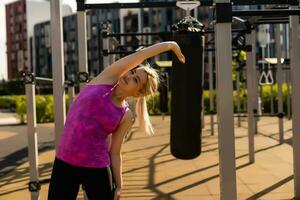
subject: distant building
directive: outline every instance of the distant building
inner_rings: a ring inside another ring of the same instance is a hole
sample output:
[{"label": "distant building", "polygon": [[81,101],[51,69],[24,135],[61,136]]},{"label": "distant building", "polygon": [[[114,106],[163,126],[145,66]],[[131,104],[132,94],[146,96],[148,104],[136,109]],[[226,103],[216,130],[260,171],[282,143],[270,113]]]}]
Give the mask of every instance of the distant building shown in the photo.
[{"label": "distant building", "polygon": [[[18,78],[18,72],[25,70],[32,70],[32,59],[30,39],[33,34],[33,27],[36,23],[50,19],[50,3],[48,2],[32,0],[20,0],[12,3],[6,4],[6,21],[7,47],[8,79]],[[71,14],[72,10],[69,6],[64,5],[62,8],[62,12],[64,15]]]},{"label": "distant building", "polygon": [[[118,10],[112,9],[107,9],[103,10],[91,10],[87,11],[87,27],[88,71],[91,76],[95,76],[103,70],[102,47],[101,26],[101,22],[108,19],[112,22],[112,30],[115,32],[119,32],[119,14]],[[37,76],[46,77],[52,77],[51,43],[50,30],[50,21],[35,24],[34,31],[34,54],[35,66],[34,71]],[[63,30],[64,54],[65,76],[65,80],[76,80],[76,76],[79,71],[78,54],[78,40],[77,36],[78,32],[77,27],[77,13],[63,18]]]}]

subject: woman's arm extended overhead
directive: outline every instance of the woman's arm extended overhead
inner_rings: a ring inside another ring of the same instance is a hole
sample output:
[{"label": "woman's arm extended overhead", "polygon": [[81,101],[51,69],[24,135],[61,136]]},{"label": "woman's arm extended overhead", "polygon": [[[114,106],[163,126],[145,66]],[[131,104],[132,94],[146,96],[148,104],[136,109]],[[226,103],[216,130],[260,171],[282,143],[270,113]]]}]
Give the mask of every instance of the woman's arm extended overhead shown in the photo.
[{"label": "woman's arm extended overhead", "polygon": [[172,41],[167,41],[169,42],[161,42],[136,52],[120,59],[104,69],[95,79],[97,79],[97,82],[108,82],[113,83],[116,81],[123,75],[140,64],[145,60],[149,58],[157,55],[164,52],[169,51],[173,51],[180,61],[184,63],[185,62],[185,58],[182,53],[177,43]]}]

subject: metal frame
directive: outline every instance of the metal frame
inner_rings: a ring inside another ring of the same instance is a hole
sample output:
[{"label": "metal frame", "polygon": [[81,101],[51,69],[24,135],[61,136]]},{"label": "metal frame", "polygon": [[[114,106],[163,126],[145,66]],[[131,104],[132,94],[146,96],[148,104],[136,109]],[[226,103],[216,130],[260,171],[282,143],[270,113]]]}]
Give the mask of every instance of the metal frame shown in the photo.
[{"label": "metal frame", "polygon": [[[281,31],[280,26],[282,25],[277,24],[275,28],[275,41],[276,47],[275,45],[276,50],[277,64],[277,76],[278,94],[278,113],[283,113],[283,100],[282,85],[283,75],[281,59],[282,57],[282,49],[280,41]],[[284,142],[284,129],[283,118],[278,118],[279,128],[279,140],[280,144],[283,144]]]},{"label": "metal frame", "polygon": [[[79,72],[88,72],[87,55],[87,49],[86,30],[86,14],[85,10],[82,10],[80,6],[82,4],[78,4],[79,1],[77,1],[77,8],[78,9],[77,14],[77,24],[78,36],[77,34],[78,40],[78,52],[79,68]],[[82,90],[86,83],[82,82],[80,84],[80,90]]]},{"label": "metal frame", "polygon": [[[292,94],[292,106],[293,110],[292,117],[293,141],[293,148],[294,170],[294,188],[295,198],[300,198],[300,141],[300,109],[299,105],[300,99],[300,93],[297,91],[300,91],[300,81],[298,77],[296,77],[300,74],[299,61],[300,63],[299,54],[300,49],[299,46],[299,35],[300,35],[298,27],[299,27],[299,20],[298,16],[290,16],[290,54],[291,78],[292,90],[294,91]],[[291,9],[294,7],[298,6],[292,6]]]},{"label": "metal frame", "polygon": [[[210,128],[211,134],[213,137],[214,133],[214,116],[213,112],[214,108],[213,89],[214,72],[213,67],[213,58],[212,51],[208,52],[208,58],[209,76],[209,90],[210,106]],[[208,40],[211,40],[212,36],[210,35],[208,35]]]},{"label": "metal frame", "polygon": [[[98,4],[88,3],[90,4],[85,3],[85,0],[77,0],[77,4],[79,1],[81,4],[81,8],[82,10],[91,9],[116,9],[137,8],[142,8],[171,7],[176,7],[176,1],[160,2],[161,1],[153,2],[131,3],[103,3]],[[242,0],[244,1],[236,0],[235,0],[230,1],[231,2],[233,6],[246,5],[297,5],[299,1],[295,0],[274,0],[270,1],[268,0]],[[199,6],[203,7],[207,7],[215,5],[213,0],[201,0]]]},{"label": "metal frame", "polygon": [[[241,118],[239,117],[240,115],[241,108],[240,93],[240,73],[237,69],[236,72],[236,81],[237,97],[237,111],[238,115],[237,124],[238,127],[241,127]],[[236,69],[239,68],[239,64],[237,61],[237,65]]]},{"label": "metal frame", "polygon": [[279,9],[281,10],[275,9],[270,9],[266,10],[256,10],[238,11],[232,11],[232,15],[235,16],[286,16],[295,15],[299,16],[300,14],[300,9]]},{"label": "metal frame", "polygon": [[[227,49],[232,49],[231,38],[231,21],[223,21],[221,22],[217,20],[215,25],[216,55],[216,66],[218,74],[223,74],[217,76],[217,94],[218,126],[220,170],[220,177],[221,199],[233,200],[237,199],[236,182],[236,175],[234,133],[233,108],[233,100],[231,94],[233,90],[231,72],[232,72],[231,65],[232,52]],[[230,13],[225,13],[236,16],[279,16],[298,15],[291,17],[290,21],[293,27],[297,26],[299,23],[300,10],[296,9],[288,10],[272,10],[240,11],[232,11],[232,5],[255,5],[270,4],[297,5],[298,1],[277,0],[272,2],[267,0],[259,1],[252,1],[250,0],[241,2],[237,0],[236,1],[224,0],[216,0],[216,5],[221,4],[226,5],[227,8],[231,8]],[[132,8],[167,7],[175,7],[176,2],[157,2],[135,3],[122,3],[100,4],[85,4],[85,0],[77,0],[79,13],[86,9],[97,8],[101,9],[114,8]],[[300,170],[300,145],[294,145],[294,152],[295,196],[300,197],[300,188],[296,186],[299,185],[300,179],[299,168]],[[300,135],[295,134],[296,132],[300,132],[300,109],[294,109],[298,112],[293,113],[293,119],[294,143],[300,144]],[[296,46],[291,47],[291,64],[293,72],[293,75],[296,70],[300,74],[299,69],[295,67],[299,59],[297,55],[299,47],[298,41]],[[294,27],[291,37],[294,45],[299,34]],[[300,102],[300,94],[296,95],[293,95],[293,104],[294,108],[298,108],[295,102]],[[294,90],[300,90],[300,84],[294,78],[292,84]],[[213,1],[201,1],[201,6],[213,6]],[[84,33],[77,36],[82,40],[86,39]],[[225,15],[220,12],[216,14],[221,20],[220,15]],[[78,20],[78,24],[82,23],[84,20]],[[251,111],[250,115],[253,115],[253,110],[249,109]],[[248,106],[253,106],[253,101]],[[225,16],[226,19],[231,17]],[[86,48],[83,48],[86,52]]]},{"label": "metal frame", "polygon": [[65,110],[66,112],[65,104],[65,100],[64,95],[65,97],[64,86],[64,61],[63,40],[62,23],[62,19],[61,0],[51,1],[51,36],[52,66],[54,84],[53,86],[54,102],[54,106],[55,136],[55,146],[57,149],[60,136],[64,128],[65,118]]},{"label": "metal frame", "polygon": [[[254,95],[254,78],[253,74],[255,73],[256,64],[255,63],[255,47],[254,49],[253,47],[251,52],[247,52],[247,59],[246,63],[247,69],[246,75],[247,77],[247,104],[248,124],[248,142],[249,160],[250,164],[255,162],[255,155],[254,138],[255,128],[254,107],[254,100],[255,102]],[[253,37],[255,34],[255,30],[252,30],[251,33],[246,34],[246,43],[249,44],[253,45],[255,42],[255,38]]]},{"label": "metal frame", "polygon": [[[33,83],[28,82],[25,86],[26,92],[27,117],[27,123],[28,145],[28,154],[29,164],[30,182],[39,182],[38,158],[38,144],[36,128],[37,126],[36,116],[35,95],[35,87]],[[39,189],[35,191],[31,191],[31,199],[34,200],[38,200],[40,195]]]},{"label": "metal frame", "polygon": [[[216,20],[215,29],[215,37],[216,59],[217,81],[217,93],[218,127],[219,158],[221,200],[237,200],[236,175],[235,150],[234,133],[233,104],[233,99],[232,95],[227,95],[233,93],[232,78],[232,51],[227,50],[232,48],[231,31],[231,21],[224,22],[220,23]],[[230,0],[216,0],[216,4],[220,3],[223,4],[225,3],[230,4]],[[216,13],[217,15],[221,13]]]}]

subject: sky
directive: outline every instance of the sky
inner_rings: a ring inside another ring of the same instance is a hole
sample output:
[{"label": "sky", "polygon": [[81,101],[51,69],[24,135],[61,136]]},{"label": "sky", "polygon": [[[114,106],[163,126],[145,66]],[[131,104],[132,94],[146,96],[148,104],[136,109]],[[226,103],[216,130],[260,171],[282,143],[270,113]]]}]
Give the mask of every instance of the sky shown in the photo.
[{"label": "sky", "polygon": [[[1,31],[0,32],[0,80],[5,79],[7,79],[7,66],[6,47],[6,31],[5,12],[5,5],[12,2],[14,2],[17,0],[0,0],[0,30],[3,30]],[[74,13],[75,11],[76,13],[76,0],[62,0],[62,3],[70,5]],[[87,0],[86,3],[103,3],[116,2],[116,0]],[[139,0],[117,0],[120,2],[136,2]],[[40,0],[38,1],[42,1],[44,0]]]}]

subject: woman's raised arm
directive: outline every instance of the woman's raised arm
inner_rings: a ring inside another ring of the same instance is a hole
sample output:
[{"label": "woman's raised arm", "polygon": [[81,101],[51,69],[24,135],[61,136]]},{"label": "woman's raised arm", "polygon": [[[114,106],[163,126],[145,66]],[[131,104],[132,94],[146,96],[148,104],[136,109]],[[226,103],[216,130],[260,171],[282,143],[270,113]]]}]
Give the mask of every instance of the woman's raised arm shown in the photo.
[{"label": "woman's raised arm", "polygon": [[172,41],[168,41],[170,42],[164,42],[153,45],[141,50],[122,58],[112,64],[108,67],[103,70],[95,79],[97,79],[97,82],[106,82],[113,83],[117,81],[122,75],[126,73],[140,64],[145,60],[149,58],[157,55],[164,52],[169,51],[173,51],[180,61],[184,63],[185,62],[185,58],[182,53],[177,43]]}]

